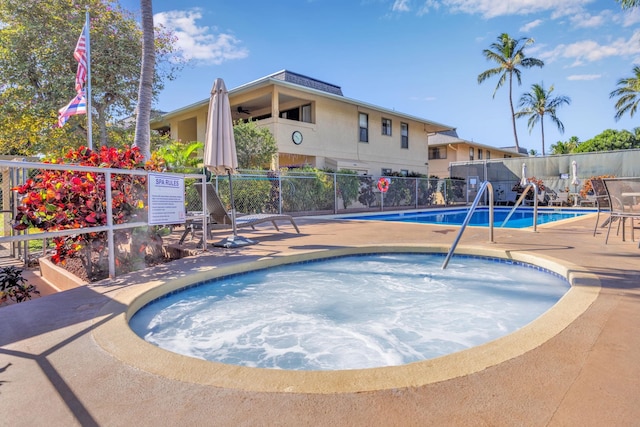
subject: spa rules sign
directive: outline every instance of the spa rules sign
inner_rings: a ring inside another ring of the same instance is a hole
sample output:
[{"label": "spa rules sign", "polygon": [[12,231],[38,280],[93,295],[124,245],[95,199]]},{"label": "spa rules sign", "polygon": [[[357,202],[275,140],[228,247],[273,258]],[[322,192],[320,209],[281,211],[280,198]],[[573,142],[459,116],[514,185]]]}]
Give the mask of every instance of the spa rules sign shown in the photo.
[{"label": "spa rules sign", "polygon": [[185,215],[184,177],[165,174],[148,173],[148,185],[149,225],[158,225],[181,224],[185,222]]}]

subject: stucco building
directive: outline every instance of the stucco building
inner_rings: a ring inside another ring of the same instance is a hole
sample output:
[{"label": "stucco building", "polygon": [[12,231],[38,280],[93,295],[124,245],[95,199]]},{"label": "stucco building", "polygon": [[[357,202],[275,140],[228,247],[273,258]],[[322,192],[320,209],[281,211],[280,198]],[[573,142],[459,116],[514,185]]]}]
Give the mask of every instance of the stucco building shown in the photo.
[{"label": "stucco building", "polygon": [[502,148],[498,148],[462,139],[458,137],[455,130],[451,130],[438,133],[429,138],[429,174],[440,178],[451,177],[450,170],[450,164],[456,162],[489,160],[501,158],[522,157],[528,157],[525,150],[519,153],[515,151],[515,147]]},{"label": "stucco building", "polygon": [[[272,168],[295,167],[305,165],[336,170],[345,169],[354,170],[361,174],[382,175],[394,172],[444,176],[450,162],[462,159],[448,152],[444,157],[430,159],[432,140],[445,131],[447,135],[455,135],[456,128],[345,97],[339,86],[289,71],[284,70],[229,90],[229,96],[233,119],[256,119],[259,125],[268,127],[277,141],[278,153]],[[164,114],[152,121],[152,128],[168,132],[173,139],[185,141],[204,141],[209,98]],[[493,149],[498,156],[499,149],[487,147],[488,151]],[[435,162],[438,171],[433,170],[434,165],[430,162]]]}]

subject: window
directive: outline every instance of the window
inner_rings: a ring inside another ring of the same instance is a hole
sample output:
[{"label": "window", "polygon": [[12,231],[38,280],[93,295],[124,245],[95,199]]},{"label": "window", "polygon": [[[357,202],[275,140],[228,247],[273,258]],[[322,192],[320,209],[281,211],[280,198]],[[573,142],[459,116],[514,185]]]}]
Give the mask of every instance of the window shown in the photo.
[{"label": "window", "polygon": [[311,104],[307,104],[302,106],[293,108],[280,112],[280,118],[297,121],[307,122],[308,123],[312,123],[311,112]]},{"label": "window", "polygon": [[390,119],[382,118],[382,135],[392,136],[392,122]]},{"label": "window", "polygon": [[402,169],[401,169],[400,173],[403,177],[407,177],[408,175],[408,170]]},{"label": "window", "polygon": [[302,113],[302,122],[311,123],[312,123],[311,114],[311,104],[306,104],[308,105],[304,105],[301,107]]},{"label": "window", "polygon": [[392,174],[392,169],[388,168],[382,168],[381,170],[381,174],[384,176],[388,176]]},{"label": "window", "polygon": [[471,147],[469,149],[469,160],[472,161],[474,160],[474,149],[475,148]]},{"label": "window", "polygon": [[409,133],[408,128],[408,124],[406,123],[402,123],[401,121],[401,148],[406,149],[408,149],[409,144],[408,135]]},{"label": "window", "polygon": [[478,160],[482,160],[483,158],[483,150],[479,148],[478,151]]},{"label": "window", "polygon": [[490,154],[490,150],[486,150],[486,160],[490,160],[491,156]]},{"label": "window", "polygon": [[447,151],[445,147],[430,147],[429,150],[429,160],[436,159],[446,159],[447,157]]},{"label": "window", "polygon": [[280,117],[285,119],[299,121],[300,115],[300,111],[299,107],[283,111],[280,112]]},{"label": "window", "polygon": [[359,113],[359,141],[362,142],[368,142],[368,115],[364,113]]}]

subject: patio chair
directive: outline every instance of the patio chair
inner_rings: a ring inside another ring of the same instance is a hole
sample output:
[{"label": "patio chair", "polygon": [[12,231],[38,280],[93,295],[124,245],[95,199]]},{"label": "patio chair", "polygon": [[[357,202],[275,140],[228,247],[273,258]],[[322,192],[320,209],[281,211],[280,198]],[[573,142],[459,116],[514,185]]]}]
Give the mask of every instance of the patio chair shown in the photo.
[{"label": "patio chair", "polygon": [[[546,192],[547,191],[540,191],[537,195],[538,202],[538,206],[544,206],[548,204],[550,199]],[[523,202],[525,204],[523,205],[532,206],[534,205],[534,200],[525,199]]]},{"label": "patio chair", "polygon": [[[599,221],[599,217],[601,212],[606,212],[610,214],[610,207],[611,205],[607,191],[603,181],[601,178],[595,178],[591,179],[591,183],[593,190],[594,194],[593,198],[597,209],[597,214],[596,221],[594,227],[593,235],[595,236],[597,231]],[[611,217],[610,217],[602,223],[601,227],[607,226],[611,220]]]},{"label": "patio chair", "polygon": [[622,227],[622,240],[625,241],[625,224],[627,219],[630,219],[632,241],[635,241],[634,230],[634,219],[640,220],[640,178],[613,178],[611,179],[603,179],[610,203],[610,217],[605,244],[608,242],[612,222],[616,219],[618,220],[618,234],[621,225]]},{"label": "patio chair", "polygon": [[568,199],[569,193],[564,191],[559,191],[558,193],[557,191],[555,198],[550,199],[548,204],[552,206],[560,206],[567,205],[568,203]]},{"label": "patio chair", "polygon": [[540,191],[538,195],[538,205],[542,205],[544,206],[548,205],[548,203],[550,199],[546,191]]},{"label": "patio chair", "polygon": [[[212,184],[206,183],[207,215],[207,227],[210,233],[212,229],[221,228],[232,228],[233,225],[231,216],[224,206]],[[285,214],[250,214],[246,215],[240,214],[236,214],[236,228],[247,227],[254,229],[256,225],[267,222],[271,223],[277,231],[280,231],[276,221],[289,221],[299,235],[300,231],[292,216]],[[191,221],[188,219],[185,225],[185,230],[179,242],[181,245],[189,233],[202,228],[202,223],[199,219]],[[202,204],[202,184],[194,184]],[[189,218],[189,213],[186,217]]]}]

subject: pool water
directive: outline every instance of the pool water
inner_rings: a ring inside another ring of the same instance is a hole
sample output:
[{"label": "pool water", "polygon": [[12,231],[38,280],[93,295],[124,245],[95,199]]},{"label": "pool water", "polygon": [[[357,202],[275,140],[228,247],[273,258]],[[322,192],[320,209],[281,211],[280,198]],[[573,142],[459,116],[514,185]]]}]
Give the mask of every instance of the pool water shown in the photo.
[{"label": "pool water", "polygon": [[162,348],[188,356],[242,366],[294,370],[341,370],[400,365],[441,356],[479,345],[515,331],[534,320],[558,301],[570,289],[566,279],[529,265],[502,260],[454,255],[446,270],[439,268],[444,258],[441,254],[396,253],[349,256],[275,267],[213,280],[164,297],[145,306],[132,317],[129,325],[140,337]]},{"label": "pool water", "polygon": [[[404,212],[389,214],[354,216],[340,217],[345,219],[370,220],[435,224],[462,225],[468,212],[467,208],[463,209],[434,210],[415,212]],[[538,208],[537,224],[543,224],[582,216],[594,212],[591,210],[543,209]],[[533,226],[533,209],[523,207],[515,210],[508,222],[504,224],[504,228],[524,228]],[[482,207],[475,210],[468,225],[477,226],[489,226],[489,208]],[[494,227],[502,227],[504,222],[512,208],[494,208]]]}]

